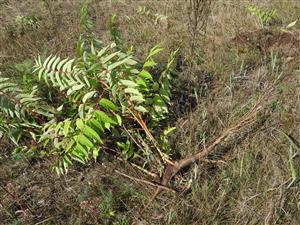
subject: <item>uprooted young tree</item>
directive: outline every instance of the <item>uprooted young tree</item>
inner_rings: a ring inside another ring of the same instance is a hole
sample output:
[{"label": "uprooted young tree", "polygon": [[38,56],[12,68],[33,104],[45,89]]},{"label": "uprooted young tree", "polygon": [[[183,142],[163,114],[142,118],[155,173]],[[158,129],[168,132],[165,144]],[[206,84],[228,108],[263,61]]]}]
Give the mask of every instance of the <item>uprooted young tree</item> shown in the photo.
[{"label": "uprooted young tree", "polygon": [[[0,137],[10,139],[16,146],[16,150],[25,154],[51,158],[54,162],[53,167],[58,174],[65,174],[70,166],[76,162],[86,164],[92,157],[95,161],[100,158],[104,160],[106,155],[112,156],[116,159],[126,161],[145,174],[145,179],[139,179],[116,170],[118,174],[153,186],[157,188],[152,200],[163,190],[175,191],[168,186],[171,179],[183,168],[191,165],[211,153],[215,146],[229,135],[253,122],[258,108],[258,103],[239,121],[220,134],[210,146],[196,154],[176,161],[172,160],[172,154],[168,142],[168,136],[175,128],[163,126],[170,113],[172,80],[173,76],[172,66],[175,59],[177,50],[170,53],[168,60],[164,66],[159,66],[155,60],[155,56],[164,49],[157,46],[152,48],[145,60],[141,61],[134,57],[132,48],[125,50],[115,26],[115,17],[112,18],[111,27],[114,42],[106,47],[96,38],[92,31],[93,24],[88,16],[86,3],[81,11],[81,32],[77,47],[77,59],[63,58],[56,55],[51,55],[47,57],[37,57],[33,71],[33,76],[37,76],[40,83],[29,91],[22,89],[8,78],[0,78]],[[47,93],[43,93],[46,85],[51,96],[56,95],[52,100]]]}]

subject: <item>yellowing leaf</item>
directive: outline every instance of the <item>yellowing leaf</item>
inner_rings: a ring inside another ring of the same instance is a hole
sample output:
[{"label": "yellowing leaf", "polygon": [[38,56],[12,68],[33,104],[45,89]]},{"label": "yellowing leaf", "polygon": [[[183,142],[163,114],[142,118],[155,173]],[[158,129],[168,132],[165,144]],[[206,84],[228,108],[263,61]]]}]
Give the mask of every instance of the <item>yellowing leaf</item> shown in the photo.
[{"label": "yellowing leaf", "polygon": [[292,27],[295,26],[298,20],[296,20],[292,22],[286,26],[287,29]]}]

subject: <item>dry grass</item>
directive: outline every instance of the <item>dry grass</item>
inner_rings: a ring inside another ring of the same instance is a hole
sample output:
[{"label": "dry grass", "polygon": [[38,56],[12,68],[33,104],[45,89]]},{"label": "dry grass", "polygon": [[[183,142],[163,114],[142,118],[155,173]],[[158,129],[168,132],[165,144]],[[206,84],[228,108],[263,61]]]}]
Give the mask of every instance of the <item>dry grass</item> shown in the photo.
[{"label": "dry grass", "polygon": [[[283,51],[287,48],[278,48],[278,61],[271,54],[272,47],[267,51],[262,52],[252,45],[245,45],[233,40],[239,35],[249,31],[255,38],[262,28],[246,9],[249,4],[276,9],[282,21],[282,27],[296,20],[300,11],[298,1],[274,1],[268,0],[258,1],[248,1],[222,0],[213,2],[211,11],[207,19],[206,33],[197,37],[197,48],[194,55],[190,55],[190,42],[192,37],[188,31],[188,8],[185,1],[129,1],[125,0],[113,1],[90,1],[90,11],[96,24],[95,33],[106,44],[110,39],[108,32],[108,23],[110,15],[117,13],[119,26],[126,46],[134,46],[138,56],[142,58],[151,47],[158,43],[169,51],[180,46],[181,58],[178,62],[179,74],[175,84],[174,117],[169,122],[176,125],[177,130],[172,139],[173,156],[175,159],[194,154],[205,148],[227,127],[237,121],[250,108],[260,95],[266,92],[272,86],[272,90],[268,95],[264,110],[259,114],[257,123],[225,140],[204,160],[175,176],[171,184],[179,190],[178,196],[167,192],[159,196],[145,213],[142,224],[298,224],[300,220],[300,199],[299,184],[287,190],[287,183],[291,177],[288,160],[289,143],[278,130],[282,129],[299,140],[300,136],[300,98],[298,65],[299,59],[298,55],[286,56]],[[37,160],[16,161],[11,159],[7,143],[2,143],[0,153],[0,185],[6,189],[0,188],[0,224],[129,224],[136,219],[136,213],[147,202],[153,191],[151,188],[125,179],[95,163],[83,168],[76,168],[66,177],[58,178],[50,171],[48,162]],[[28,0],[24,1],[9,0],[0,2],[0,70],[4,76],[13,76],[21,81],[23,76],[15,70],[15,64],[34,57],[44,52],[66,55],[73,55],[79,28],[80,1],[46,1]],[[16,16],[37,16],[37,25],[23,32],[19,33],[14,30]],[[167,20],[157,23],[152,19],[155,12],[168,16]],[[300,26],[298,24],[290,30],[290,34],[298,41]],[[137,11],[139,6],[145,6],[151,13],[150,17]],[[118,168],[123,167],[126,173],[136,173],[132,168],[114,164]],[[192,76],[187,72],[190,61],[197,62],[192,69]],[[159,60],[165,61],[163,54]]]}]

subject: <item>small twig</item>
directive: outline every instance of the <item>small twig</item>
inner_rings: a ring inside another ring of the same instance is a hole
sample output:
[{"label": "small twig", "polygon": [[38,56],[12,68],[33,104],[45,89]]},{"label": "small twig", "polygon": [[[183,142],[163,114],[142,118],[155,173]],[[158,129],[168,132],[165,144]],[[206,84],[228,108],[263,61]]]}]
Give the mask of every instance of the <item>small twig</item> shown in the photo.
[{"label": "small twig", "polygon": [[214,160],[204,159],[200,159],[200,161],[208,163],[213,163],[218,164],[219,163],[224,164],[227,162],[223,160]]},{"label": "small twig", "polygon": [[[114,169],[114,172],[122,176],[135,181],[146,184],[152,186],[165,190],[170,191],[174,193],[176,193],[176,190],[173,189],[164,185],[157,183],[151,182],[151,181],[139,178],[133,177],[122,172],[116,169]],[[102,166],[106,167],[107,168],[106,166],[102,164]]]},{"label": "small twig", "polygon": [[120,161],[123,162],[130,163],[128,164],[135,168],[148,175],[154,178],[154,179],[158,179],[160,177],[156,174],[151,172],[136,164],[129,161],[125,161],[124,159],[120,157],[121,155],[120,153],[113,149],[105,146],[102,146],[102,149],[108,150],[114,153],[115,155],[116,153],[116,157],[115,158]]},{"label": "small twig", "polygon": [[128,135],[137,146],[141,149],[143,149],[140,143],[138,143],[138,142],[130,133],[126,128],[124,125],[123,128]]},{"label": "small twig", "polygon": [[159,147],[159,146],[156,140],[151,133],[146,124],[142,119],[140,115],[137,116],[136,114],[129,109],[128,109],[130,113],[131,113],[134,118],[139,124],[143,129],[148,137],[149,137],[157,151],[161,159],[165,164],[169,164],[173,165],[174,163],[165,157],[164,157],[165,155]]},{"label": "small twig", "polygon": [[129,179],[142,183],[152,186],[159,188],[163,190],[171,191],[171,192],[175,193],[177,192],[173,189],[163,185],[154,183],[150,181],[134,177],[133,177],[122,172],[118,170],[114,169],[114,173],[115,172],[120,175]]},{"label": "small twig", "polygon": [[160,177],[156,174],[151,172],[136,164],[129,162],[129,163],[131,166],[136,168],[150,176],[156,179],[157,179]]},{"label": "small twig", "polygon": [[[156,174],[151,172],[136,164],[129,161],[126,161],[126,163],[129,163],[129,165],[135,168],[148,175],[154,178],[154,179],[158,179],[160,177]],[[125,160],[120,157],[116,157],[116,159],[122,162],[124,162],[124,161]]]},{"label": "small twig", "polygon": [[46,219],[36,223],[37,224],[33,224],[36,225],[42,224],[52,219],[54,218],[52,217],[50,217]]}]

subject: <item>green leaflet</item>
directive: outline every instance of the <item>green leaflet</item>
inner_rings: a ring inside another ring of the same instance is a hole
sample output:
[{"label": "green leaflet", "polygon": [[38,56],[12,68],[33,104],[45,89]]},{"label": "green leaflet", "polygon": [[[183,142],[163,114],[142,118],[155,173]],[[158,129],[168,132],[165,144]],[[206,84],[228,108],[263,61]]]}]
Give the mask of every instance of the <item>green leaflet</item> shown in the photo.
[{"label": "green leaflet", "polygon": [[[70,58],[66,58],[64,59],[58,63],[57,67],[56,65],[56,70],[58,74],[60,74],[58,73],[62,71],[61,70],[66,63],[69,59]],[[55,70],[55,66],[53,64],[53,66]]]},{"label": "green leaflet", "polygon": [[116,115],[116,119],[118,123],[118,125],[120,125],[121,127],[122,123],[122,119],[117,113]]},{"label": "green leaflet", "polygon": [[96,112],[95,110],[95,114],[98,120],[103,122],[104,123],[112,124],[117,125],[117,123],[105,113],[102,111],[97,110]]},{"label": "green leaflet", "polygon": [[57,63],[58,63],[60,58],[56,56],[55,56],[49,60],[47,67],[48,68],[47,73],[48,73],[52,70],[53,70],[54,67],[54,70]]},{"label": "green leaflet", "polygon": [[74,142],[76,141],[72,138],[67,144],[65,148],[66,152],[69,152],[70,148],[71,150],[72,148],[76,142]]},{"label": "green leaflet", "polygon": [[136,95],[141,95],[141,94],[137,89],[131,88],[127,88],[123,91],[126,93],[128,93]]},{"label": "green leaflet", "polygon": [[[52,71],[55,72],[57,66],[61,59],[59,58],[61,57],[57,57],[55,61],[53,63],[51,67]],[[58,70],[60,69],[59,67]]]},{"label": "green leaflet", "polygon": [[130,58],[132,57],[130,56],[120,61],[114,63],[110,65],[109,65],[107,69],[110,71],[111,71],[120,66],[125,64],[130,65],[134,65],[138,63]]},{"label": "green leaflet", "polygon": [[87,100],[93,97],[94,97],[97,92],[98,91],[91,91],[87,93],[86,93],[82,99],[82,102],[85,103],[86,103]]},{"label": "green leaflet", "polygon": [[100,135],[93,129],[90,127],[86,125],[85,126],[83,130],[82,130],[84,134],[85,135],[90,138],[93,139],[97,140],[98,142],[102,142]]},{"label": "green leaflet", "polygon": [[103,64],[107,63],[107,62],[119,54],[119,52],[115,52],[106,57],[101,59]]},{"label": "green leaflet", "polygon": [[129,57],[127,58],[126,58],[120,61],[114,63],[108,66],[108,70],[111,71],[120,66],[129,62],[130,64],[130,57]]},{"label": "green leaflet", "polygon": [[111,71],[120,66],[124,64],[125,64],[125,60],[124,62],[123,60],[112,64],[108,66],[107,70]]},{"label": "green leaflet", "polygon": [[131,56],[129,57],[124,60],[126,64],[132,66],[132,65],[136,65],[137,63],[137,61],[133,60]]},{"label": "green leaflet", "polygon": [[145,113],[149,111],[144,107],[142,106],[135,106],[134,109],[140,112]]},{"label": "green leaflet", "polygon": [[102,142],[101,138],[97,131],[92,128],[86,124],[85,125],[82,119],[77,119],[76,122],[76,126],[82,131],[84,135],[88,137],[97,141]]},{"label": "green leaflet", "polygon": [[153,47],[150,51],[150,52],[147,57],[146,60],[150,59],[152,57],[164,49],[162,48],[157,45]]},{"label": "green leaflet", "polygon": [[143,66],[143,68],[153,67],[157,65],[158,64],[153,61],[153,60],[149,60],[145,62]]},{"label": "green leaflet", "polygon": [[158,82],[154,82],[152,87],[154,92],[157,92],[159,90],[159,86]]},{"label": "green leaflet", "polygon": [[138,86],[134,81],[128,80],[120,80],[120,82],[121,84],[130,88],[133,88]]},{"label": "green leaflet", "polygon": [[20,99],[20,103],[28,103],[29,101],[29,103],[39,100],[39,98],[33,98],[29,96],[28,97],[24,97]]},{"label": "green leaflet", "polygon": [[64,123],[63,132],[65,137],[66,136],[68,135],[71,123],[71,121],[70,120],[66,120]]},{"label": "green leaflet", "polygon": [[[48,67],[49,69],[48,64],[52,57],[52,55],[51,55],[47,57],[43,64],[42,63],[43,68],[48,69]],[[42,76],[42,72],[40,75],[39,73],[39,78],[41,81]],[[46,80],[46,77],[43,78]]]},{"label": "green leaflet", "polygon": [[97,53],[97,57],[99,57],[99,58],[103,56],[103,53],[104,55],[107,50],[109,46],[103,48]]},{"label": "green leaflet", "polygon": [[76,125],[80,130],[84,129],[85,125],[82,119],[77,119],[76,121]]},{"label": "green leaflet", "polygon": [[79,134],[77,138],[77,143],[81,143],[80,144],[87,147],[88,148],[92,148],[94,145],[85,135],[81,134]]},{"label": "green leaflet", "polygon": [[17,87],[17,85],[9,82],[3,82],[5,83],[1,83],[0,86],[0,91],[8,91],[13,90],[14,87]]},{"label": "green leaflet", "polygon": [[73,69],[72,65],[73,66],[74,59],[70,59],[72,60],[67,61],[64,66],[63,65],[62,71],[65,72],[69,73],[72,72],[72,67]]},{"label": "green leaflet", "polygon": [[133,95],[135,96],[131,96],[130,99],[130,100],[135,102],[140,103],[144,102],[146,100],[140,95]]},{"label": "green leaflet", "polygon": [[300,153],[300,147],[299,147],[297,142],[296,142],[292,136],[283,131],[281,131],[284,135],[289,141],[291,146],[298,151],[299,155]]},{"label": "green leaflet", "polygon": [[136,69],[132,69],[131,68],[130,73],[135,74],[139,74],[139,70]]},{"label": "green leaflet", "polygon": [[100,150],[100,148],[93,148],[92,153],[92,157],[93,155],[94,160],[96,160],[99,154]]},{"label": "green leaflet", "polygon": [[57,174],[57,175],[64,174],[64,173],[60,165],[61,165],[61,163],[57,163],[57,165],[53,166],[53,169],[51,170],[55,170]]},{"label": "green leaflet", "polygon": [[62,109],[63,111],[64,106],[65,105],[62,105],[60,106],[56,109],[59,113]]},{"label": "green leaflet", "polygon": [[82,155],[79,154],[75,151],[74,151],[70,154],[72,154],[71,157],[72,159],[81,163],[81,164],[85,164],[85,161]]},{"label": "green leaflet", "polygon": [[152,105],[153,103],[153,99],[151,98],[146,98],[145,103],[147,105]]},{"label": "green leaflet", "polygon": [[79,159],[83,161],[84,164],[85,159],[89,158],[88,157],[88,150],[83,146],[85,146],[83,143],[83,145],[77,142],[76,147],[75,145],[74,151],[71,152],[72,155]]},{"label": "green leaflet", "polygon": [[171,128],[166,128],[168,129],[164,130],[163,134],[165,135],[163,136],[169,136],[172,132],[176,130],[176,127],[169,127]]},{"label": "green leaflet", "polygon": [[103,98],[99,101],[99,104],[106,109],[112,110],[115,111],[119,111],[118,107],[111,101],[107,99]]},{"label": "green leaflet", "polygon": [[[96,55],[96,52],[93,41],[91,41],[91,51],[92,55]],[[84,53],[86,53],[85,51]]]},{"label": "green leaflet", "polygon": [[144,79],[139,79],[138,78],[137,83],[139,87],[145,89],[143,90],[149,91],[149,88],[147,83],[149,82],[146,83]]},{"label": "green leaflet", "polygon": [[83,84],[79,84],[81,85],[76,85],[72,87],[67,91],[67,95],[70,95],[77,91],[82,89],[85,85]]},{"label": "green leaflet", "polygon": [[85,104],[80,104],[78,107],[78,114],[80,118],[84,118],[85,114]]},{"label": "green leaflet", "polygon": [[94,128],[94,130],[98,132],[99,133],[104,133],[104,129],[102,125],[99,121],[95,119],[92,119],[89,121],[89,125]]},{"label": "green leaflet", "polygon": [[64,158],[64,162],[68,165],[66,166],[72,165],[72,163],[68,156],[66,155],[62,158]]},{"label": "green leaflet", "polygon": [[107,130],[111,130],[110,129],[111,125],[110,127],[111,124],[106,122],[105,121],[104,126]]}]

